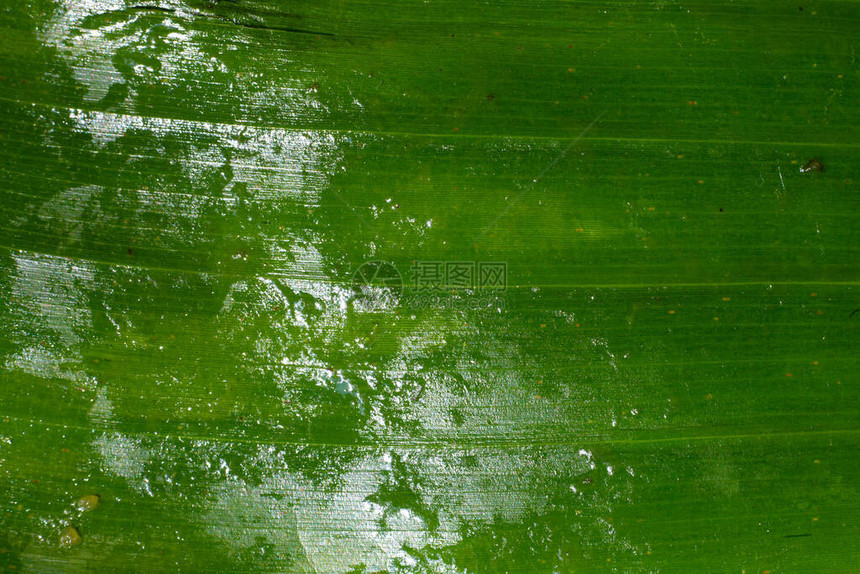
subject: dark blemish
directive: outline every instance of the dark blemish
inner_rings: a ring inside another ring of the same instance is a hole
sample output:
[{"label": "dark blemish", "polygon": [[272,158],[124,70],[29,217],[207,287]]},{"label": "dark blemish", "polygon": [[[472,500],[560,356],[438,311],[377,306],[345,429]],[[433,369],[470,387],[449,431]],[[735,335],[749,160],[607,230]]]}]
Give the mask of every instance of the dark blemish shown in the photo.
[{"label": "dark blemish", "polygon": [[581,482],[584,484],[590,484],[593,482],[592,478],[588,477]]},{"label": "dark blemish", "polygon": [[265,25],[261,23],[243,21],[223,15],[207,13],[202,11],[197,13],[203,16],[221,20],[245,28],[263,30],[273,32],[284,32],[309,35],[333,37],[333,33],[322,32],[289,27]]},{"label": "dark blemish", "polygon": [[721,213],[725,211],[724,210],[721,206],[721,208],[719,208],[719,212]]},{"label": "dark blemish", "polygon": [[423,393],[424,389],[424,385],[419,383],[418,388],[414,391],[412,392],[410,396],[410,400],[414,402],[418,400],[421,396]]},{"label": "dark blemish", "polygon": [[487,101],[492,101],[494,100],[494,96],[493,94],[489,94],[487,97]]},{"label": "dark blemish", "polygon": [[798,9],[801,12],[803,12],[804,8],[801,6],[799,6]]},{"label": "dark blemish", "polygon": [[131,248],[127,248],[127,252],[126,250],[127,255],[132,256],[134,255],[133,249]]},{"label": "dark blemish", "polygon": [[823,172],[824,168],[821,162],[817,159],[811,159],[807,164],[800,168],[801,173],[808,173],[814,171]]},{"label": "dark blemish", "polygon": [[221,18],[227,21],[240,26],[253,29],[257,29],[275,32],[284,32],[301,34],[312,35],[319,37],[324,36],[329,37],[333,37],[334,33],[321,32],[288,27],[272,26],[267,26],[250,22],[243,22],[228,18]]},{"label": "dark blemish", "polygon": [[848,316],[848,318],[852,318],[859,310],[860,312],[860,308],[856,308],[858,309],[854,309]]},{"label": "dark blemish", "polygon": [[784,538],[793,538],[810,537],[812,533],[804,533],[806,534],[801,534],[785,535]]},{"label": "dark blemish", "polygon": [[175,9],[162,7],[153,5],[136,5],[128,8],[128,10],[143,11],[157,11],[171,14],[175,13]]},{"label": "dark blemish", "polygon": [[273,500],[282,501],[285,497],[285,495],[277,493],[269,492],[267,493],[261,493],[260,496],[263,497],[267,497],[275,499]]}]

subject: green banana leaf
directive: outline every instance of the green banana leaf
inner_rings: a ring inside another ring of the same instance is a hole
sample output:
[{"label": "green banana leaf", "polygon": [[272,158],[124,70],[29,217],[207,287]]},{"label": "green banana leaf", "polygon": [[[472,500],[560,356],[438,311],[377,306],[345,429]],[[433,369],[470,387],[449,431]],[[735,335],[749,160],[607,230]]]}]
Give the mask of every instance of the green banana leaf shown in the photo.
[{"label": "green banana leaf", "polygon": [[16,571],[537,572],[860,572],[860,393],[858,389],[860,157],[860,9],[856,2],[550,1],[31,0],[5,1],[0,18],[0,566]]}]

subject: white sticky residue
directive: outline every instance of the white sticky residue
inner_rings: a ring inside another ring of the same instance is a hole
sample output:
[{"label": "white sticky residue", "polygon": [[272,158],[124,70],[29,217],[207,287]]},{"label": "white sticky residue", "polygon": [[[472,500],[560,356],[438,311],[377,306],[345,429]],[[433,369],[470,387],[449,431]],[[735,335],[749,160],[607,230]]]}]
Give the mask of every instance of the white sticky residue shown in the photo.
[{"label": "white sticky residue", "polygon": [[130,437],[118,432],[109,432],[103,434],[93,441],[93,445],[98,451],[106,472],[116,475],[127,480],[129,485],[144,493],[151,494],[148,484],[144,475],[145,467],[150,458],[150,453],[141,444],[140,439]]},{"label": "white sticky residue", "polygon": [[20,303],[24,321],[38,327],[50,330],[59,336],[64,345],[72,345],[81,341],[82,335],[91,325],[91,315],[81,285],[86,285],[93,280],[93,272],[88,264],[50,255],[20,252],[12,254],[16,264],[16,273],[12,288],[12,298]]},{"label": "white sticky residue", "polygon": [[127,22],[120,22],[100,28],[77,30],[79,23],[91,16],[124,9],[127,4],[122,0],[65,0],[58,3],[54,17],[40,34],[42,42],[51,45],[72,56],[84,55],[89,57],[82,60],[86,65],[72,65],[76,79],[90,89],[87,97],[90,101],[102,99],[112,84],[124,81],[111,62],[111,45],[105,41],[105,34],[115,32],[127,26]]},{"label": "white sticky residue", "polygon": [[78,369],[69,368],[68,363],[73,363],[81,358],[76,350],[60,349],[50,349],[40,346],[32,346],[23,349],[9,357],[4,364],[4,368],[10,371],[17,371],[45,379],[60,379],[68,381],[78,386],[90,389],[95,387],[96,383],[94,377],[89,377]]},{"label": "white sticky residue", "polygon": [[[286,492],[287,496],[280,495],[291,488],[282,480],[268,480],[259,486],[248,485],[244,481],[233,478],[219,482],[215,487],[205,513],[200,518],[201,523],[235,558],[239,558],[254,547],[266,552],[267,564],[273,567],[282,567],[296,573],[314,572],[298,536],[296,516],[290,492]],[[266,496],[274,491],[278,496]]]},{"label": "white sticky residue", "polygon": [[[399,562],[405,562],[411,558],[403,547],[420,548],[428,544],[441,545],[454,543],[460,536],[446,529],[432,534],[422,519],[408,510],[386,514],[383,507],[374,503],[368,503],[366,499],[376,492],[379,486],[377,470],[386,469],[380,457],[368,457],[356,462],[343,476],[343,487],[334,492],[322,491],[300,478],[284,476],[282,480],[293,482],[304,495],[296,501],[295,509],[300,539],[311,563],[322,571],[343,572],[362,562],[369,571],[390,570]],[[383,516],[388,525],[385,529],[379,525]]]}]

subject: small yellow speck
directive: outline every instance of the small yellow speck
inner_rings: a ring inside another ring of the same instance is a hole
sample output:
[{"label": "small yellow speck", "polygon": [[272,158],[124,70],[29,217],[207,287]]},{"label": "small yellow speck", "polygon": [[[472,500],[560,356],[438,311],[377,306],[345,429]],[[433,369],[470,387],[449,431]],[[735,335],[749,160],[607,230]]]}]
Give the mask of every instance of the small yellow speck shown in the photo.
[{"label": "small yellow speck", "polygon": [[75,506],[79,511],[84,512],[93,510],[97,508],[100,502],[100,496],[97,494],[91,494],[80,497],[75,503]]},{"label": "small yellow speck", "polygon": [[678,154],[677,159],[683,159],[684,157],[684,155],[679,155]]},{"label": "small yellow speck", "polygon": [[814,459],[814,461],[812,461],[816,464],[819,464],[820,462],[820,460],[818,459]]},{"label": "small yellow speck", "polygon": [[707,400],[712,400],[713,397],[712,394],[709,393],[706,397]]},{"label": "small yellow speck", "polygon": [[817,366],[818,364],[819,366],[819,362],[817,361],[813,361],[812,364]]},{"label": "small yellow speck", "polygon": [[810,292],[810,297],[817,297],[817,293],[815,292]]},{"label": "small yellow speck", "polygon": [[730,301],[730,297],[722,297],[722,301]]},{"label": "small yellow speck", "polygon": [[61,532],[59,541],[61,547],[71,547],[79,545],[82,541],[79,531],[74,526],[66,526]]},{"label": "small yellow speck", "polygon": [[813,522],[817,522],[819,521],[818,517],[813,517],[812,520]]},{"label": "small yellow speck", "polygon": [[673,315],[675,314],[675,311],[674,310],[670,310],[669,309],[668,314]]},{"label": "small yellow speck", "polygon": [[546,326],[546,324],[541,324],[540,326],[541,328],[545,328]]},{"label": "small yellow speck", "polygon": [[700,179],[701,180],[697,180],[698,185],[699,184],[703,184],[704,182],[704,181]]},{"label": "small yellow speck", "polygon": [[719,317],[715,317],[717,316],[713,317],[714,322],[715,321],[719,321]]}]

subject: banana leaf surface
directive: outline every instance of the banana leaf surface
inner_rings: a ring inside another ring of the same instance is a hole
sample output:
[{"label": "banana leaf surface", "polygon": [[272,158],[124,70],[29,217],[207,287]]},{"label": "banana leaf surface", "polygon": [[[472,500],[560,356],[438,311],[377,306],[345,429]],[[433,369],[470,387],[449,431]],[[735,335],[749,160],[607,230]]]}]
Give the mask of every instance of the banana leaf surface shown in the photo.
[{"label": "banana leaf surface", "polygon": [[860,572],[860,391],[858,385],[860,185],[860,8],[855,1],[776,2],[505,0],[298,0],[3,0],[0,23],[0,566],[16,571],[537,572]]}]

